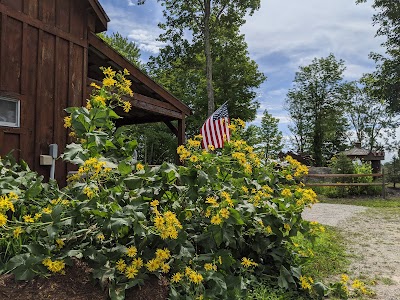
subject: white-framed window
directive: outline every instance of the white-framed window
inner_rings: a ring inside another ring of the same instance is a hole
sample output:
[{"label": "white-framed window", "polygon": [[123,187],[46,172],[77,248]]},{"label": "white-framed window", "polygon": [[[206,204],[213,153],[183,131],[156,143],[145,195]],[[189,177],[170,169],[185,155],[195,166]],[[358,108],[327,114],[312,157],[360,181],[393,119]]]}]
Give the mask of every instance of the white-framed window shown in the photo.
[{"label": "white-framed window", "polygon": [[20,127],[20,100],[18,99],[13,98],[5,96],[0,96],[0,126],[11,127]]}]

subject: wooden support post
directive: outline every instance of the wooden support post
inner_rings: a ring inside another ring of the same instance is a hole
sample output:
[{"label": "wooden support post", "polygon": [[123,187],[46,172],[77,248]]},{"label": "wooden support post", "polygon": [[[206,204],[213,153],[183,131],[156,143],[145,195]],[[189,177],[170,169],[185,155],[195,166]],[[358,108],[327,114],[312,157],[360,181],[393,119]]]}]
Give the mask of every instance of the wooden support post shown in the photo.
[{"label": "wooden support post", "polygon": [[385,177],[384,168],[382,168],[382,193],[383,199],[386,199],[385,182]]},{"label": "wooden support post", "polygon": [[186,116],[182,115],[182,119],[178,120],[178,145],[183,145],[185,142],[185,117]]}]

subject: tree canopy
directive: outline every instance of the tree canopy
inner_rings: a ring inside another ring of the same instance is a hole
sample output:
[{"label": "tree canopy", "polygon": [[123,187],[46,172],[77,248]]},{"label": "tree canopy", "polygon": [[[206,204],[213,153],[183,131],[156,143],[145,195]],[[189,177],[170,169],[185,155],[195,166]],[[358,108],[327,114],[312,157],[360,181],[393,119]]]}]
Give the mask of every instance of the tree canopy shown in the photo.
[{"label": "tree canopy", "polygon": [[[376,54],[376,53],[371,54],[371,57],[376,61],[377,65],[376,71],[372,74],[376,77],[374,94],[388,102],[392,110],[398,112],[400,111],[400,2],[392,0],[374,0],[373,7],[377,12],[373,17],[373,24],[378,25],[377,36],[382,36],[386,37],[386,41],[382,45],[385,49],[385,55]],[[355,2],[359,3],[366,2],[366,0],[358,0]]]},{"label": "tree canopy", "polygon": [[287,95],[286,102],[289,114],[294,124],[290,129],[295,138],[299,152],[307,152],[313,155],[317,166],[322,166],[325,160],[324,153],[331,155],[342,148],[346,137],[347,121],[344,115],[343,109],[345,102],[349,98],[348,91],[349,85],[343,81],[343,74],[345,67],[343,60],[337,60],[333,54],[325,58],[314,59],[310,65],[306,66],[301,66],[295,76],[293,86],[289,91]]},{"label": "tree canopy", "polygon": [[[206,67],[207,59],[204,50],[204,36],[200,29],[199,24],[189,24],[192,17],[199,21],[202,17],[200,4],[196,2],[197,7],[184,7],[184,1],[176,1],[177,7],[167,6],[164,11],[167,22],[159,26],[165,30],[160,37],[161,41],[170,42],[161,49],[159,56],[150,58],[149,68],[156,79],[176,96],[192,108],[194,115],[188,118],[188,130],[190,134],[197,132],[199,128],[210,112],[208,88],[209,84]],[[242,119],[247,122],[254,119],[259,104],[256,100],[256,90],[266,78],[258,69],[256,62],[250,58],[244,37],[239,30],[246,12],[244,8],[239,12],[237,4],[227,2],[222,3],[215,1],[212,12],[217,15],[210,24],[211,34],[210,42],[212,49],[212,78],[214,99],[217,107],[227,101],[230,117]],[[188,11],[185,13],[179,9],[181,6]],[[217,14],[217,7],[221,8]]]}]

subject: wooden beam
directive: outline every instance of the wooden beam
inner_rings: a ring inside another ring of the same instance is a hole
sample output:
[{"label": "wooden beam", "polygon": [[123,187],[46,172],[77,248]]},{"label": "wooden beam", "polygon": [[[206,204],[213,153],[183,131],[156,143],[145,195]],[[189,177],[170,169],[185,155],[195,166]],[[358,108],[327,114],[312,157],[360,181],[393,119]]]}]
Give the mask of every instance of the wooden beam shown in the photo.
[{"label": "wooden beam", "polygon": [[178,120],[178,146],[181,145],[183,145],[185,142],[185,116],[183,116],[182,119]]},{"label": "wooden beam", "polygon": [[185,115],[190,115],[191,113],[190,108],[180,101],[161,86],[128,61],[122,56],[104,42],[93,33],[89,33],[89,44],[91,45],[104,55],[117,64],[122,68],[126,68],[130,73],[131,75],[135,77],[141,82],[152,90],[159,95],[168,102],[177,108]]},{"label": "wooden beam", "polygon": [[384,176],[380,173],[374,173],[370,174],[310,174],[306,175],[307,177],[314,178],[334,178],[339,177],[337,178],[355,177],[380,177]]},{"label": "wooden beam", "polygon": [[164,122],[167,126],[174,134],[174,135],[178,137],[178,129],[170,122],[172,121],[164,121]]}]

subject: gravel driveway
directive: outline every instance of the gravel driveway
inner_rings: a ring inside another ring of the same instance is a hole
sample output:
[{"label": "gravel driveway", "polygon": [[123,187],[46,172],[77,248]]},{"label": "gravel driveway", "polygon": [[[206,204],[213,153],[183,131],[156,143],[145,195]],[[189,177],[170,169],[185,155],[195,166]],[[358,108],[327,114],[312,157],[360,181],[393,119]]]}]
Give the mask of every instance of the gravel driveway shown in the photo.
[{"label": "gravel driveway", "polygon": [[378,294],[373,299],[382,300],[400,300],[400,208],[369,208],[358,206],[335,204],[331,204],[317,203],[312,208],[304,211],[303,216],[305,220],[316,221],[322,224],[336,227],[345,236],[347,250],[350,255],[351,263],[349,269],[349,275],[354,278],[360,278],[364,280],[376,280],[377,284],[371,288]]}]

